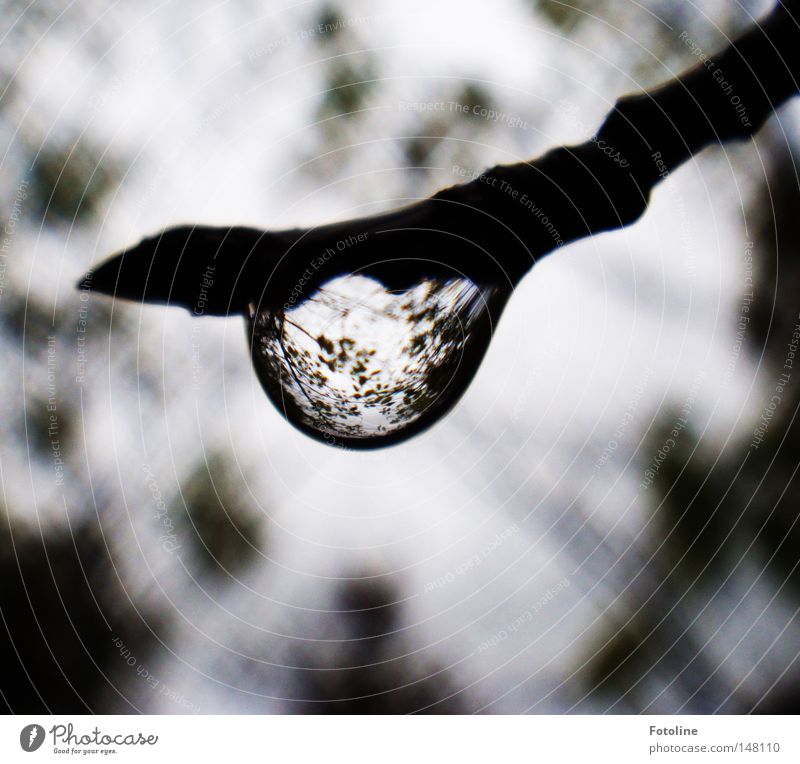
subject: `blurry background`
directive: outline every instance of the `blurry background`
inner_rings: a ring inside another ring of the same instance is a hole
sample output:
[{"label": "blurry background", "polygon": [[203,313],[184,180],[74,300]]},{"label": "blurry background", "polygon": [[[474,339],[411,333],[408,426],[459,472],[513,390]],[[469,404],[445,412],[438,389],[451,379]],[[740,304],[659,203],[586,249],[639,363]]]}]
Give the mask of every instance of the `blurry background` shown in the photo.
[{"label": "blurry background", "polygon": [[2,240],[0,244],[0,340],[3,344],[0,539],[1,697],[9,712],[247,712],[728,712],[797,710],[800,581],[797,522],[800,367],[793,367],[800,323],[795,105],[786,106],[750,144],[707,150],[656,189],[650,211],[632,228],[578,243],[537,265],[508,306],[478,378],[452,415],[419,438],[378,452],[351,453],[320,445],[293,430],[269,404],[252,372],[242,320],[194,319],[181,310],[114,302],[73,285],[106,255],[166,226],[187,222],[283,227],[310,225],[394,207],[461,180],[453,166],[474,170],[532,158],[550,147],[588,139],[618,96],[652,86],[696,62],[683,31],[710,56],[772,5],[768,2],[617,2],[528,0],[366,3],[64,3],[3,3],[0,74]]}]

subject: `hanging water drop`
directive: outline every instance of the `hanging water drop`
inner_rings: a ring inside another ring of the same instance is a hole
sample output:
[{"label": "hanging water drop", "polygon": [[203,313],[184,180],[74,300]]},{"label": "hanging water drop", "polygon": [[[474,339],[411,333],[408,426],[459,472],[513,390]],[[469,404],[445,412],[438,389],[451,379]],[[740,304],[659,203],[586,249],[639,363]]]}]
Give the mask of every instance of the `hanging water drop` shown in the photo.
[{"label": "hanging water drop", "polygon": [[275,311],[251,309],[249,324],[253,362],[263,387],[277,408],[298,428],[328,443],[353,448],[369,448],[398,442],[425,428],[453,406],[473,378],[487,347],[505,297],[497,287],[479,287],[463,277],[446,280],[424,279],[410,289],[395,294],[375,279],[350,274],[327,283],[295,307]]}]

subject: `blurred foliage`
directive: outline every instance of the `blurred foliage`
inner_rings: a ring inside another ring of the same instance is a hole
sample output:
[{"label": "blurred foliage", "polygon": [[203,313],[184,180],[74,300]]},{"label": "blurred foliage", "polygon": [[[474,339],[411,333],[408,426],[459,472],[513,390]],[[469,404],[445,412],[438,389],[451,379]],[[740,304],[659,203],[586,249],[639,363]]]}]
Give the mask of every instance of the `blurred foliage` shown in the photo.
[{"label": "blurred foliage", "polygon": [[335,666],[328,666],[308,650],[300,663],[321,669],[305,671],[303,685],[299,690],[303,699],[296,704],[298,710],[314,713],[351,714],[465,713],[465,709],[451,682],[450,672],[410,652],[402,637],[401,608],[398,591],[378,577],[363,577],[355,580],[342,582],[335,606],[339,611],[337,618],[346,636],[342,641],[343,652],[337,657]]},{"label": "blurred foliage", "polygon": [[[789,380],[781,394],[779,406],[758,449],[750,453],[741,481],[753,496],[754,511],[747,513],[747,535],[756,539],[768,570],[778,585],[788,582],[794,599],[800,598],[800,486],[797,474],[797,460],[800,453],[800,426],[796,414],[800,401],[800,358],[789,359],[789,346],[800,320],[797,295],[800,290],[800,219],[796,213],[800,203],[797,155],[782,143],[771,151],[769,182],[763,186],[753,254],[755,283],[749,339],[755,357],[761,358],[767,398],[777,391],[781,374],[788,371]],[[765,410],[769,400],[763,400]]]},{"label": "blurred foliage", "polygon": [[[703,577],[714,578],[722,575],[736,560],[739,550],[731,533],[741,512],[739,497],[731,496],[727,506],[719,506],[735,473],[734,467],[724,457],[714,464],[706,452],[700,437],[689,428],[683,431],[660,466],[653,487],[653,514],[659,531],[658,538],[666,543],[655,553],[663,570],[678,573],[688,581]],[[650,439],[652,449],[657,452],[670,437],[670,433],[679,415],[677,408],[666,407]]]},{"label": "blurred foliage", "polygon": [[325,92],[319,109],[318,118],[322,120],[335,117],[349,119],[354,117],[359,109],[364,108],[367,98],[374,88],[376,75],[371,59],[368,58],[357,63],[347,59],[342,59],[332,63],[328,71],[325,81]]},{"label": "blurred foliage", "polygon": [[600,646],[596,653],[591,657],[585,670],[588,677],[587,682],[591,688],[591,693],[613,695],[614,699],[630,694],[646,675],[651,668],[649,663],[650,657],[646,648],[646,631],[642,631],[642,625],[635,619],[624,625],[617,624],[613,629],[607,629],[595,640]]},{"label": "blurred foliage", "polygon": [[[680,31],[691,30],[692,38],[710,55],[727,43],[728,38],[739,33],[751,23],[754,3],[747,0],[741,3],[720,3],[711,11],[692,4],[667,0],[654,0],[648,3],[609,3],[598,0],[529,0],[529,6],[537,21],[545,21],[566,38],[577,40],[588,49],[621,68],[639,87],[647,89],[661,83],[669,74],[669,70],[676,71],[697,63],[690,51],[679,40]],[[610,96],[617,97],[618,93],[610,92]],[[713,23],[709,23],[709,16],[713,17]]]},{"label": "blurred foliage", "polygon": [[769,183],[761,187],[760,195],[763,200],[753,225],[755,243],[753,255],[754,283],[754,300],[751,309],[748,332],[752,355],[757,361],[763,350],[767,355],[767,364],[770,370],[779,370],[783,363],[787,342],[798,319],[797,290],[800,285],[800,218],[796,212],[800,207],[799,169],[796,155],[784,145],[774,146],[770,149],[769,170]]},{"label": "blurred foliage", "polygon": [[13,281],[6,284],[2,296],[3,309],[0,313],[0,328],[12,342],[21,343],[24,339],[27,352],[45,351],[48,337],[55,333],[57,325],[64,325],[65,312],[63,308],[54,313],[53,306],[47,304],[33,290],[26,296],[22,286]]},{"label": "blurred foliage", "polygon": [[[62,532],[49,531],[45,534],[11,527],[7,516],[0,516],[0,611],[4,625],[0,632],[0,651],[4,657],[4,666],[0,676],[0,698],[7,713],[31,713],[77,714],[109,711],[107,696],[118,698],[112,676],[133,671],[114,642],[115,637],[134,647],[137,661],[146,660],[151,653],[160,627],[157,619],[134,608],[120,583],[109,549],[97,522],[87,519]],[[137,709],[123,702],[122,711],[132,712]]]},{"label": "blurred foliage", "polygon": [[[697,665],[688,673],[686,667],[703,659],[700,646],[692,647],[670,662],[663,662],[664,640],[642,638],[643,634],[660,632],[666,623],[675,623],[669,612],[685,607],[690,593],[711,597],[732,580],[746,581],[749,568],[768,578],[770,590],[788,595],[793,609],[800,598],[800,480],[797,475],[797,456],[800,451],[800,425],[795,416],[800,399],[799,366],[781,394],[781,401],[760,443],[754,439],[754,429],[714,459],[700,436],[686,428],[659,467],[652,489],[651,504],[656,531],[647,572],[658,587],[646,584],[633,589],[636,598],[626,604],[637,611],[635,625],[594,636],[592,644],[606,644],[588,663],[585,682],[610,701],[631,690],[636,680],[657,669],[667,676],[698,677]],[[746,336],[751,354],[761,361],[766,393],[759,412],[765,408],[787,359],[787,346],[800,319],[796,298],[800,285],[800,224],[796,212],[800,198],[794,157],[788,149],[773,147],[769,175],[760,195],[763,204],[751,215],[758,220],[753,252],[754,265],[753,318]],[[762,707],[774,713],[792,712],[792,679],[788,677],[769,693]],[[654,454],[663,445],[678,415],[666,408],[643,453]],[[738,711],[752,711],[761,698],[738,698]],[[678,640],[688,641],[690,633],[672,628]],[[647,701],[638,688],[639,708]]]},{"label": "blurred foliage", "polygon": [[[476,82],[465,82],[455,94],[444,100],[461,105],[463,110],[459,112],[451,111],[436,111],[419,114],[419,119],[414,121],[420,126],[415,128],[415,133],[403,141],[403,153],[407,165],[416,170],[425,171],[428,163],[445,138],[451,135],[460,119],[468,123],[467,127],[473,136],[487,126],[486,120],[473,111],[473,107],[495,108],[494,99],[485,86]],[[460,162],[470,163],[461,157]]]},{"label": "blurred foliage", "polygon": [[605,4],[594,0],[584,0],[579,3],[572,4],[558,0],[530,0],[533,9],[536,14],[554,26],[566,33],[572,30],[591,14],[601,10]]},{"label": "blurred foliage", "polygon": [[[28,447],[33,449],[36,455],[42,458],[51,458],[54,448],[63,454],[71,449],[74,432],[72,411],[69,405],[58,405],[57,409],[52,411],[48,407],[48,401],[46,397],[31,395],[26,402],[26,427],[22,438]],[[51,415],[57,418],[51,420]]]},{"label": "blurred foliage", "polygon": [[118,165],[105,158],[101,160],[99,152],[88,144],[85,139],[70,146],[57,146],[46,144],[37,154],[30,173],[32,202],[37,214],[50,224],[65,223],[70,225],[87,222],[89,218],[101,211],[107,194],[118,185],[122,173]]},{"label": "blurred foliage", "polygon": [[362,42],[360,26],[351,20],[338,5],[326,4],[316,12],[308,28],[313,31],[311,41],[320,48],[321,92],[313,113],[314,127],[310,142],[297,164],[317,182],[321,177],[326,180],[346,173],[349,163],[358,161],[357,152],[350,152],[353,145],[362,139],[365,122],[369,117],[371,101],[378,90],[380,73],[377,59]]},{"label": "blurred foliage", "polygon": [[347,17],[339,7],[332,3],[322,4],[322,6],[316,15],[317,30],[323,30],[316,38],[319,43],[324,46],[334,44],[338,42],[347,26]]},{"label": "blurred foliage", "polygon": [[314,28],[321,31],[314,38],[334,57],[329,61],[325,75],[325,91],[318,110],[318,119],[342,118],[351,119],[365,106],[369,96],[375,89],[377,74],[376,61],[371,54],[359,51],[361,41],[356,29],[348,23],[348,16],[336,6],[328,4],[323,6],[316,16]]},{"label": "blurred foliage", "polygon": [[172,512],[184,529],[180,537],[191,544],[203,571],[220,576],[234,576],[257,558],[261,542],[260,534],[261,524],[257,510],[248,499],[249,494],[242,488],[243,482],[239,467],[225,454],[216,454],[195,467],[194,471],[182,483],[182,493],[174,502]]}]

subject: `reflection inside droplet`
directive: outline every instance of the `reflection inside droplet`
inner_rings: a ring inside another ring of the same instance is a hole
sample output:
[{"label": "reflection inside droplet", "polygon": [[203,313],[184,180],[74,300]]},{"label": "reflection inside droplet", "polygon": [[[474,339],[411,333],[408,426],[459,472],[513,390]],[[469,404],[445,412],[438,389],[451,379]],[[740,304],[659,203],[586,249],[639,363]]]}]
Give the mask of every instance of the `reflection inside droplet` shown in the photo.
[{"label": "reflection inside droplet", "polygon": [[492,317],[502,304],[497,288],[482,288],[462,278],[445,281],[424,280],[411,290],[394,295],[373,279],[350,275],[329,282],[291,310],[251,310],[250,326],[253,360],[265,391],[287,418],[301,429],[328,442],[355,447],[368,448],[404,439],[423,429],[452,406],[472,379],[491,337]]}]

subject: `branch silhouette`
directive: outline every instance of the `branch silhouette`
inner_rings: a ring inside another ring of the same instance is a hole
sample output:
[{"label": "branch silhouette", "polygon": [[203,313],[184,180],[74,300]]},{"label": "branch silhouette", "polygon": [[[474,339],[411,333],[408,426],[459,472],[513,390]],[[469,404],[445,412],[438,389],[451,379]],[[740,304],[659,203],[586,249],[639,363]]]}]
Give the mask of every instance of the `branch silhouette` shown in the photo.
[{"label": "branch silhouette", "polygon": [[[702,55],[697,66],[659,89],[619,99],[595,136],[581,145],[554,149],[533,162],[495,167],[464,184],[450,187],[397,211],[308,229],[269,232],[251,228],[186,226],[169,229],[112,258],[97,270],[90,284],[99,291],[134,300],[179,305],[198,315],[243,314],[249,321],[251,359],[266,393],[289,421],[305,433],[331,444],[351,448],[373,448],[400,442],[426,429],[450,410],[473,380],[507,301],[519,281],[541,257],[575,240],[630,225],[645,212],[652,189],[685,161],[710,144],[749,138],[778,106],[799,90],[796,75],[800,70],[800,27],[796,17],[800,0],[788,0],[712,60]],[[338,276],[366,276],[369,280],[353,278],[336,281]]]},{"label": "branch silhouette", "polygon": [[306,229],[269,232],[247,227],[184,226],[168,229],[114,256],[91,275],[94,290],[137,301],[178,305],[198,315],[247,314],[250,305],[277,309],[301,289],[306,295],[338,275],[356,272],[380,280],[390,291],[404,290],[425,278],[451,278],[455,272],[479,284],[501,284],[513,287],[537,260],[557,248],[584,237],[627,226],[644,214],[651,190],[680,165],[708,145],[750,138],[778,106],[797,92],[800,67],[799,0],[784,0],[765,18],[715,57],[705,58],[681,76],[655,90],[619,99],[594,137],[581,145],[557,148],[530,162],[492,168],[477,178],[390,213]]}]

